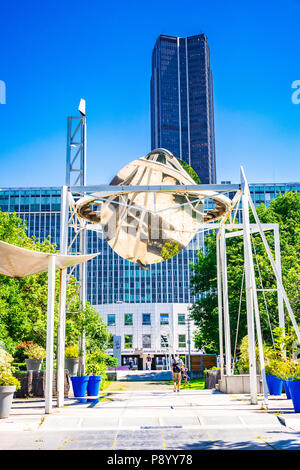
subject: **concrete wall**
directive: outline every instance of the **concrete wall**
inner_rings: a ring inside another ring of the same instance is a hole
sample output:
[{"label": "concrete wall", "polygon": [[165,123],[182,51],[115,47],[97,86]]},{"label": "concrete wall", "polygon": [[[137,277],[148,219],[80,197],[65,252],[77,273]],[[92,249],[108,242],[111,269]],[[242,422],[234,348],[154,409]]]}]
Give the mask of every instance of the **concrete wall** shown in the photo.
[{"label": "concrete wall", "polygon": [[[242,375],[223,376],[223,379],[219,380],[219,385],[218,390],[224,393],[237,394],[250,393],[250,379],[249,375],[245,374],[240,374]],[[262,382],[260,377],[258,375],[257,380],[257,393],[263,393]]]}]

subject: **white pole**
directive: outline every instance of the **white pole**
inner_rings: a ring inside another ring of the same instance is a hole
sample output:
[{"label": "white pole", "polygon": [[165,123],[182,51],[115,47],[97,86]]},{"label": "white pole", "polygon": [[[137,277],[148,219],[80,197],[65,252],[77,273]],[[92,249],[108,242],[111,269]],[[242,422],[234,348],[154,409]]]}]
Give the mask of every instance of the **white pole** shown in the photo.
[{"label": "white pole", "polygon": [[249,364],[250,386],[251,404],[257,404],[257,380],[256,367],[255,344],[253,309],[253,277],[251,274],[251,269],[250,264],[252,255],[250,235],[249,216],[249,190],[247,182],[241,168],[241,180],[243,188],[242,200],[243,220],[243,229],[244,251],[245,273],[246,295],[247,318],[249,353]]},{"label": "white pole", "polygon": [[[282,277],[281,260],[280,243],[279,228],[279,224],[275,224],[277,225],[274,228],[274,236],[275,254],[275,258],[276,266],[281,283],[282,283]],[[278,306],[279,321],[279,325],[283,330],[285,329],[285,325],[284,306],[283,297],[281,291],[278,286],[278,282],[277,284]]]},{"label": "white pole", "polygon": [[188,367],[189,373],[191,370],[191,340],[190,327],[190,323],[191,319],[190,316],[190,312],[188,311],[187,319],[188,335]]},{"label": "white pole", "polygon": [[226,375],[232,375],[231,358],[231,350],[230,327],[228,295],[227,267],[226,247],[225,238],[225,229],[223,225],[220,230],[220,244],[221,264],[222,268],[223,290],[223,295],[224,317],[224,322],[225,344],[225,348],[226,370]]},{"label": "white pole", "polygon": [[[81,138],[82,142],[81,163],[82,174],[81,175],[80,182],[84,187],[86,184],[86,169],[87,147],[87,127],[86,118],[87,117],[83,116],[82,121],[81,131],[82,133]],[[86,305],[86,264],[85,262],[80,265],[79,277],[80,279],[80,299],[83,309]],[[79,375],[85,375],[85,334],[84,330],[79,340],[79,347],[82,355],[79,360]],[[82,255],[86,254],[86,229],[84,225],[80,233],[80,251]]]},{"label": "white pole", "polygon": [[255,207],[251,198],[249,198],[249,202],[256,222],[259,228],[259,231],[266,250],[267,254],[276,277],[277,285],[281,293],[292,322],[298,340],[300,343],[300,332],[295,318],[288,298],[282,283],[278,270],[276,266],[269,246],[263,230],[256,211]]},{"label": "white pole", "polygon": [[61,269],[60,272],[59,295],[59,318],[57,340],[57,360],[56,364],[57,370],[57,407],[64,407],[64,362],[65,340],[65,317],[66,295],[66,282],[67,274],[66,269]]},{"label": "white pole", "polygon": [[[80,275],[80,299],[83,309],[85,308],[86,304],[86,264],[85,262],[80,265],[79,269]],[[79,359],[79,375],[85,375],[85,332],[83,331],[80,337],[79,342],[79,348],[82,355]],[[80,251],[82,255],[86,253],[86,228],[82,228],[80,235]]]},{"label": "white pole", "polygon": [[224,362],[223,339],[223,314],[222,307],[223,309],[222,302],[222,289],[221,268],[220,253],[220,249],[219,230],[216,237],[216,246],[217,268],[217,278],[218,300],[218,307],[219,329],[219,346],[220,360],[220,364],[221,378],[223,378],[224,372]]},{"label": "white pole", "polygon": [[46,354],[46,373],[45,396],[45,413],[47,414],[51,413],[52,409],[52,399],[53,377],[53,355],[54,333],[54,318],[55,296],[55,255],[49,255],[48,268],[48,292],[47,315],[47,331]]},{"label": "white pole", "polygon": [[[66,300],[67,278],[67,270],[65,269],[60,270],[60,280],[59,303],[59,318],[57,340],[57,407],[64,407],[64,363],[65,341],[65,318]],[[67,186],[63,186],[61,196],[61,218],[60,241],[60,253],[66,256],[68,245],[68,220],[69,216],[68,199],[68,190]]]},{"label": "white pole", "polygon": [[265,371],[265,365],[263,349],[263,345],[261,327],[259,309],[257,294],[257,288],[256,284],[254,266],[252,252],[252,247],[251,252],[250,261],[249,265],[251,273],[253,290],[253,298],[255,318],[256,329],[257,337],[259,352],[259,357],[263,387],[264,401],[265,405],[268,405],[268,390]]}]

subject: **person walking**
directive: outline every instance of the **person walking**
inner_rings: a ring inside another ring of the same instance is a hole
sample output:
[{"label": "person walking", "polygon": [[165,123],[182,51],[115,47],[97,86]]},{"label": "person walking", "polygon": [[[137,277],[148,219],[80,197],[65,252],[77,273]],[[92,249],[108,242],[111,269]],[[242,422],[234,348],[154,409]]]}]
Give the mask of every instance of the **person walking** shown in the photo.
[{"label": "person walking", "polygon": [[147,370],[151,370],[152,358],[150,354],[148,354],[146,361],[146,368]]},{"label": "person walking", "polygon": [[176,392],[176,387],[178,392],[180,391],[181,377],[181,371],[183,367],[183,362],[180,358],[178,354],[175,354],[171,364],[172,368],[173,380],[173,391]]},{"label": "person walking", "polygon": [[183,367],[181,370],[183,381],[184,379],[184,385],[188,385],[189,387],[191,386],[189,382],[190,380],[190,378],[188,374],[188,369],[187,367]]}]

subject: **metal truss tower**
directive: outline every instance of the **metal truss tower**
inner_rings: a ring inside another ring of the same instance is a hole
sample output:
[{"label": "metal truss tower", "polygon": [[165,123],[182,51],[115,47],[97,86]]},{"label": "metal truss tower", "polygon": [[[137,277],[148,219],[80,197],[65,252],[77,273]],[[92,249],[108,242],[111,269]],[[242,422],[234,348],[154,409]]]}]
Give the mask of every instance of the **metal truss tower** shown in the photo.
[{"label": "metal truss tower", "polygon": [[[67,138],[66,161],[66,179],[65,183],[68,188],[72,186],[86,186],[86,149],[87,137],[85,107],[85,100],[81,99],[78,109],[82,116],[71,116],[67,118]],[[79,237],[79,254],[86,255],[86,231],[84,223],[72,225],[75,230],[75,236],[70,244],[68,242],[69,229],[70,225],[68,221],[67,226],[67,233],[61,235],[64,242],[62,247],[63,251],[70,250],[78,235]],[[78,285],[80,296],[80,300],[83,310],[86,304],[86,263],[82,263],[79,267],[79,276]],[[83,332],[79,342],[80,357],[79,364],[79,374],[82,375],[85,373],[85,358],[84,354],[85,348],[85,336]],[[65,215],[69,220],[69,205],[67,200],[68,196],[67,193],[62,199],[62,204],[68,207],[64,207]]]}]

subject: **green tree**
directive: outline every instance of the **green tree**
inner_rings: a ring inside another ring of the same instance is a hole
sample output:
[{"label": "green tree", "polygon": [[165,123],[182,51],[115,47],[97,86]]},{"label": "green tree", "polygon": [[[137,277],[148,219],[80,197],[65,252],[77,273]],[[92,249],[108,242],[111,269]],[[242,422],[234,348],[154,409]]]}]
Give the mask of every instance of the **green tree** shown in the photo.
[{"label": "green tree", "polygon": [[[0,275],[0,342],[2,341],[9,352],[14,353],[16,345],[24,341],[32,341],[44,347],[46,346],[47,289],[48,278],[46,272],[16,279]],[[66,314],[66,344],[76,344],[83,329],[85,329],[87,350],[92,353],[95,349],[104,350],[107,346],[110,336],[109,331],[96,310],[88,302],[84,310],[81,306],[77,289],[78,284],[75,277],[71,277],[67,287],[67,300],[68,310]],[[51,253],[56,253],[56,245],[51,243],[49,238],[41,242],[35,238],[31,238],[26,235],[26,224],[15,214],[8,214],[0,211],[0,240],[29,249]],[[56,277],[55,318],[55,330],[58,324],[58,311],[59,273],[57,270]]]},{"label": "green tree", "polygon": [[[261,223],[279,223],[283,283],[288,294],[298,324],[300,319],[300,193],[289,192],[272,201],[268,208],[262,203],[257,210]],[[205,252],[198,252],[198,261],[191,265],[193,272],[191,287],[194,293],[201,296],[193,305],[191,314],[198,328],[196,333],[195,340],[198,347],[204,348],[208,352],[218,352],[219,345],[216,258],[216,247],[215,232],[206,238],[206,247]],[[228,290],[232,349],[234,348],[244,263],[243,242],[242,237],[227,238]],[[260,291],[258,297],[263,337],[267,344],[271,344],[270,322],[272,329],[278,326],[278,315],[277,296],[276,292],[265,292],[265,301],[263,295]],[[264,288],[276,288],[276,280],[259,234],[254,234],[251,239],[255,250],[254,261],[257,287],[260,288],[259,270]],[[242,298],[238,342],[247,334],[245,291],[244,287]],[[274,238],[272,232],[265,232],[274,256]],[[255,219],[251,217],[251,223]]]},{"label": "green tree", "polygon": [[194,180],[196,184],[201,184],[200,178],[199,177],[194,169],[187,163],[185,161],[178,158],[177,159],[181,165],[193,179]]},{"label": "green tree", "polygon": [[171,258],[178,254],[180,252],[179,247],[177,242],[166,242],[163,247],[161,251],[161,255],[164,260],[166,260]]}]

